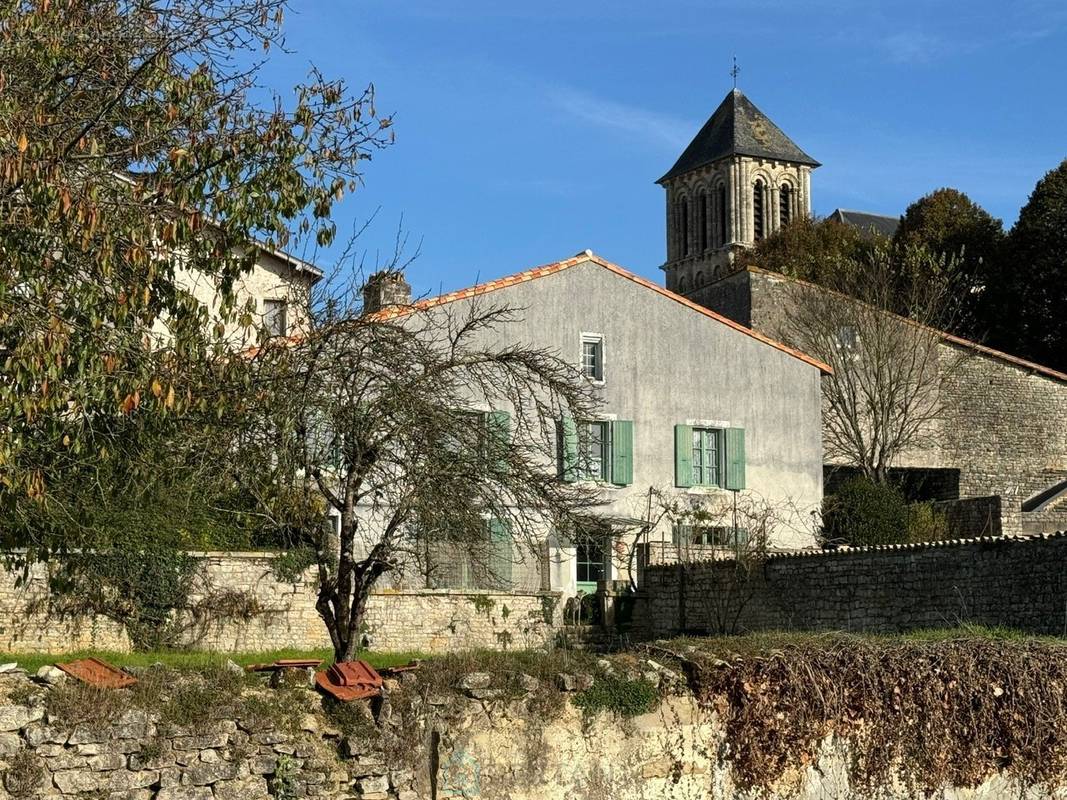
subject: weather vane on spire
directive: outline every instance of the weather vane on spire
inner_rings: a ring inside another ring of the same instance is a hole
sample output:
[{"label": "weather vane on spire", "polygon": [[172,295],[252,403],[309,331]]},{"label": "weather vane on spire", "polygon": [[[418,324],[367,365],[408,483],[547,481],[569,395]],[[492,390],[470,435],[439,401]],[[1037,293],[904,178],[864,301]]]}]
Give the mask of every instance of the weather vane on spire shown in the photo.
[{"label": "weather vane on spire", "polygon": [[737,85],[737,77],[740,71],[740,67],[738,66],[736,56],[733,56],[733,64],[732,69],[729,71],[733,78],[733,87],[736,91]]}]

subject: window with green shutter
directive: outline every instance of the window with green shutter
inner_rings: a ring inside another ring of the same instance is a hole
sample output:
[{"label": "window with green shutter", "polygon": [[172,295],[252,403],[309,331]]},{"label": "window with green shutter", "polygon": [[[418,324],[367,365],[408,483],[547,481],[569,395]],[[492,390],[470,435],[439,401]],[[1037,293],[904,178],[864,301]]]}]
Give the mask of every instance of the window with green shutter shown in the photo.
[{"label": "window with green shutter", "polygon": [[707,486],[738,490],[745,489],[745,431],[740,428],[719,428],[684,425],[675,425],[675,482],[677,487]]},{"label": "window with green shutter", "polygon": [[580,480],[597,481],[608,481],[611,465],[611,446],[610,429],[608,423],[603,421],[584,421],[578,423],[579,441],[579,463],[577,471]]},{"label": "window with green shutter", "polygon": [[506,411],[495,410],[488,413],[485,418],[486,434],[486,457],[490,469],[499,474],[507,473],[509,465],[509,457],[511,445],[511,414]]},{"label": "window with green shutter", "polygon": [[693,486],[692,463],[692,445],[693,429],[690,425],[675,425],[675,485],[682,488]]},{"label": "window with green shutter", "polygon": [[489,521],[490,554],[489,565],[489,581],[491,585],[484,588],[498,588],[509,590],[513,587],[513,570],[514,566],[513,545],[510,526],[507,521],[493,517]]},{"label": "window with green shutter", "polygon": [[558,436],[559,446],[560,475],[566,482],[593,481],[625,486],[633,483],[633,422],[628,420],[597,420],[577,421],[565,416],[560,422]]},{"label": "window with green shutter", "polygon": [[725,432],[725,448],[726,470],[724,488],[731,490],[742,490],[746,488],[746,469],[745,430],[741,428],[727,428]]},{"label": "window with green shutter", "polygon": [[611,452],[611,482],[616,485],[625,486],[633,483],[633,422],[628,420],[617,420],[612,422],[610,426]]}]

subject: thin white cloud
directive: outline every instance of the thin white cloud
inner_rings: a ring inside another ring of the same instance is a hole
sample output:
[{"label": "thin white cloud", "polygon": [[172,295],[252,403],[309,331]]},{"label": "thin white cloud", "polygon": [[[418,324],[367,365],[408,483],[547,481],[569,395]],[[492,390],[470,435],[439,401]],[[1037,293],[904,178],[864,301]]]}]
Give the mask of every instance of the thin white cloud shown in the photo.
[{"label": "thin white cloud", "polygon": [[909,64],[921,64],[930,63],[945,52],[948,46],[943,40],[936,36],[919,31],[907,31],[893,34],[885,38],[882,43],[890,59],[896,63]]},{"label": "thin white cloud", "polygon": [[585,123],[617,131],[661,148],[678,151],[685,147],[695,131],[693,123],[684,119],[596,96],[582,91],[567,87],[557,87],[549,90],[548,95],[550,102],[562,112]]}]

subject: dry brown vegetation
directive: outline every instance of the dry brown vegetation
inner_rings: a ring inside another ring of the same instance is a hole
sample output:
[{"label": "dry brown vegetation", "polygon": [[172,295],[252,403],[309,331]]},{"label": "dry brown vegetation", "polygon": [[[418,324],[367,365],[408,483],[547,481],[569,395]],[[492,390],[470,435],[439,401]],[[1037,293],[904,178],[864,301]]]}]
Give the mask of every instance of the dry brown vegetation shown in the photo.
[{"label": "dry brown vegetation", "polygon": [[742,785],[766,788],[787,775],[815,763],[828,736],[850,747],[850,784],[858,790],[887,785],[894,774],[917,794],[947,786],[975,786],[999,772],[1031,785],[1061,786],[1067,777],[1067,644],[1058,641],[988,637],[936,638],[862,637],[831,635],[673,643],[667,648],[678,653],[699,701],[717,712],[727,728],[728,756]]}]

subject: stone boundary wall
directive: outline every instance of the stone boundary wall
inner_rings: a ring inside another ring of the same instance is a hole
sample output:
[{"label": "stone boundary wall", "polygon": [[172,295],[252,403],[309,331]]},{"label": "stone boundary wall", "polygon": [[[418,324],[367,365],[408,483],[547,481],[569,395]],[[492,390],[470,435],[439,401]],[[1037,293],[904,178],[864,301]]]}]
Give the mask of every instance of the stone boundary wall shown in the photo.
[{"label": "stone boundary wall", "polygon": [[643,579],[645,623],[654,637],[669,636],[684,630],[694,632],[719,632],[725,623],[735,631],[782,630],[834,630],[884,632],[974,624],[1010,627],[1038,634],[1067,634],[1067,532],[1034,537],[1006,537],[773,555],[756,571],[749,582],[731,580],[736,565],[731,561],[645,567]]},{"label": "stone boundary wall", "polygon": [[[183,626],[183,645],[196,649],[231,652],[330,648],[329,636],[315,609],[315,571],[311,568],[295,583],[278,580],[271,568],[273,554],[261,552],[196,553],[202,564],[191,601],[205,612],[198,620],[186,613]],[[382,588],[371,597],[364,635],[367,645],[378,651],[434,653],[474,648],[524,648],[540,646],[553,639],[562,622],[562,605],[559,593],[397,589]],[[130,642],[122,625],[102,617],[63,618],[49,611],[48,566],[35,563],[24,581],[14,572],[0,572],[0,652],[70,652],[76,650],[130,651]]]},{"label": "stone boundary wall", "polygon": [[935,511],[945,515],[950,534],[959,538],[976,538],[1000,536],[1002,532],[1001,496],[990,496],[933,502],[932,506]]}]

